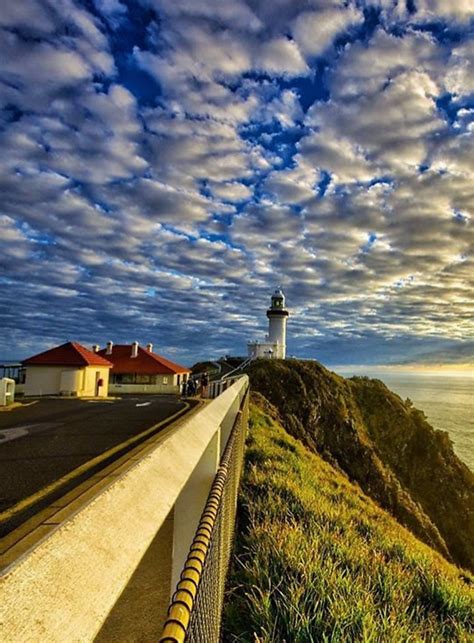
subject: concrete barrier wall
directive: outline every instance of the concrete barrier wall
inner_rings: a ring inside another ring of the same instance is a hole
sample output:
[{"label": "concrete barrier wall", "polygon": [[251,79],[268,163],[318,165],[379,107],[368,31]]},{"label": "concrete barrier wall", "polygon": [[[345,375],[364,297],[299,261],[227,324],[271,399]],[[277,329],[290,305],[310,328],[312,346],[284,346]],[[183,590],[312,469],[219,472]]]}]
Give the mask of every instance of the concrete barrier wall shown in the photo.
[{"label": "concrete barrier wall", "polygon": [[[238,409],[248,387],[247,376],[237,381],[221,395],[182,423],[113,482],[6,571],[0,581],[0,641],[19,643],[25,641],[59,642],[92,641],[104,622],[173,506],[175,523],[172,566],[174,571],[184,564],[188,543],[196,526],[191,524],[200,514],[223,448],[223,442],[233,423]],[[140,614],[137,618],[146,618],[146,614]],[[187,513],[186,521],[179,519]]]}]

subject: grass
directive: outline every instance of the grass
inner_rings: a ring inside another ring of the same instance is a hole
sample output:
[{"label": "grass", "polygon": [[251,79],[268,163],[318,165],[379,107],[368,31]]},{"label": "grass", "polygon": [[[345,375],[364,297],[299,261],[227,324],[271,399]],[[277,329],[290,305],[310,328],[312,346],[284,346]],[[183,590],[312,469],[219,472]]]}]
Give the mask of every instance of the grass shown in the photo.
[{"label": "grass", "polygon": [[245,470],[240,491],[237,547],[226,598],[224,624],[225,642],[296,643],[359,641],[395,642],[420,641],[474,641],[474,579],[419,541],[331,466],[286,433],[268,414],[252,404]]}]

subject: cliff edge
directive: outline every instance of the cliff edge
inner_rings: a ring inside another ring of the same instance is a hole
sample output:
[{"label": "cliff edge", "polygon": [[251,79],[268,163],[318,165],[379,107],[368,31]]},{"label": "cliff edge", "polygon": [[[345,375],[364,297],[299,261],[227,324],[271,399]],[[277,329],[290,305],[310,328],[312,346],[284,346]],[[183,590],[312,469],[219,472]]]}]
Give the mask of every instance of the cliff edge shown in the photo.
[{"label": "cliff edge", "polygon": [[345,379],[329,371],[317,362],[297,360],[259,360],[252,364],[249,373],[252,390],[260,393],[274,406],[285,430],[361,486],[362,490],[423,541],[440,552],[446,559],[474,572],[474,474],[455,454],[447,433],[433,429],[421,412],[392,392],[381,381],[364,378]]}]

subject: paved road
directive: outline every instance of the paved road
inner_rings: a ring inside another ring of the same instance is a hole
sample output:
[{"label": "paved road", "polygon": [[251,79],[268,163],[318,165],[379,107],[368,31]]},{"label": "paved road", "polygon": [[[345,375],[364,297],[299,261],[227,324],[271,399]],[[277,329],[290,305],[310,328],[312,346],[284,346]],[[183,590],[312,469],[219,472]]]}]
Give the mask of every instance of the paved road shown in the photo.
[{"label": "paved road", "polygon": [[172,415],[185,406],[179,398],[158,396],[134,396],[112,401],[92,401],[49,399],[40,399],[32,405],[0,413],[0,512],[7,509],[100,454]]}]

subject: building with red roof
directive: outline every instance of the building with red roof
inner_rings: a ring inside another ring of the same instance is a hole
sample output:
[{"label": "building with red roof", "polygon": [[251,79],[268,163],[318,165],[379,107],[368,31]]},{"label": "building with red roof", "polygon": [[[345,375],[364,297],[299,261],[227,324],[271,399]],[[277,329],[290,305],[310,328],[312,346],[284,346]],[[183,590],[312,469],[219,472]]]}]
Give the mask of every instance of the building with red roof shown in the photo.
[{"label": "building with red roof", "polygon": [[96,354],[112,362],[109,390],[115,393],[179,393],[182,383],[187,380],[191,370],[173,362],[164,357],[153,352],[153,345],[149,344],[144,349],[136,342],[124,345],[115,345],[109,341],[106,348],[99,350]]},{"label": "building with red roof", "polygon": [[26,396],[59,395],[82,397],[104,397],[108,396],[109,374],[113,364],[107,359],[76,342],[66,342],[66,343],[33,356],[21,362],[26,370],[24,391]]}]

